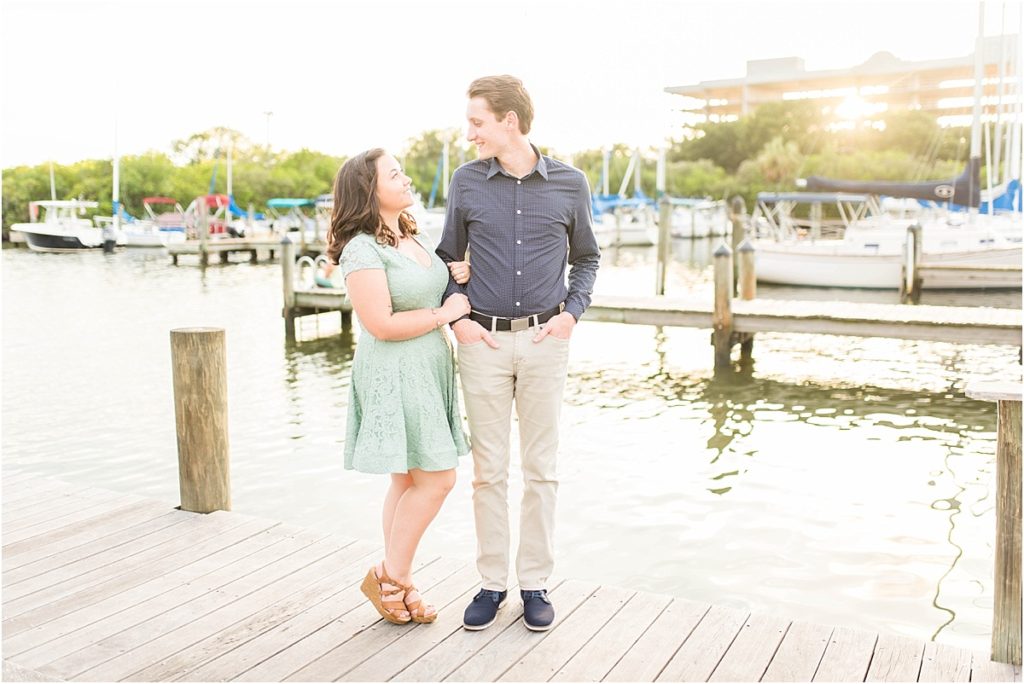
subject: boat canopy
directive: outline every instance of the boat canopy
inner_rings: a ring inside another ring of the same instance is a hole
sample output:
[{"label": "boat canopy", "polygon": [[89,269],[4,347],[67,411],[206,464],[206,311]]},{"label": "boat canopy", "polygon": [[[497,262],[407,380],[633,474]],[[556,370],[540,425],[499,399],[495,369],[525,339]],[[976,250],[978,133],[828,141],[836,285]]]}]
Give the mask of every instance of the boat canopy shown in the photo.
[{"label": "boat canopy", "polygon": [[205,196],[199,197],[199,201],[204,202],[209,207],[227,207],[230,203],[230,198],[224,194],[210,194]]},{"label": "boat canopy", "polygon": [[178,203],[175,199],[167,197],[146,197],[142,199],[144,204],[161,204],[174,205]]},{"label": "boat canopy", "polygon": [[632,208],[656,205],[656,201],[652,198],[641,196],[626,198],[618,194],[605,195],[601,194],[594,194],[592,197],[592,210],[596,214],[609,212],[621,207]]},{"label": "boat canopy", "polygon": [[963,172],[957,179],[937,181],[915,182],[885,181],[860,181],[838,180],[815,176],[806,179],[806,188],[811,191],[865,193],[952,203],[975,208],[980,205],[980,158],[972,157]]},{"label": "boat canopy", "polygon": [[309,199],[301,198],[272,198],[267,201],[267,207],[278,209],[288,209],[314,205],[314,201]]}]

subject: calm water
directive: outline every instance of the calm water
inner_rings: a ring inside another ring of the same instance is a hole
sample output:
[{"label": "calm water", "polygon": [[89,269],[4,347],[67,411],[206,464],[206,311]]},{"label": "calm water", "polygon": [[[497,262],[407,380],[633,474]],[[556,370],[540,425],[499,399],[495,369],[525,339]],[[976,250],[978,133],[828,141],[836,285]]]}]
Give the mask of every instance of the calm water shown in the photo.
[{"label": "calm water", "polygon": [[[1002,374],[1017,362],[1017,349],[818,336],[758,335],[753,369],[734,381],[714,380],[709,331],[582,323],[575,333],[563,418],[557,573],[568,576],[818,621],[885,631],[987,650],[992,602],[995,407],[963,397],[964,380],[975,375]],[[353,340],[337,334],[337,314],[302,320],[298,344],[284,341],[278,264],[170,267],[168,256],[157,253],[42,255],[8,248],[3,253],[3,464],[69,481],[178,502],[169,331],[177,327],[215,325],[227,329],[233,504],[237,511],[376,541],[384,478],[343,471],[341,457]],[[471,462],[463,459],[459,482],[421,547],[423,552],[472,559],[475,549],[470,496]],[[646,294],[653,289],[652,249],[607,250],[597,284],[601,293]],[[677,242],[668,286],[669,294],[710,293],[712,241]],[[924,303],[1021,307],[1020,293],[926,294]],[[857,293],[761,287],[759,296],[895,301],[895,293]],[[517,502],[521,489],[515,469],[510,496]]]}]

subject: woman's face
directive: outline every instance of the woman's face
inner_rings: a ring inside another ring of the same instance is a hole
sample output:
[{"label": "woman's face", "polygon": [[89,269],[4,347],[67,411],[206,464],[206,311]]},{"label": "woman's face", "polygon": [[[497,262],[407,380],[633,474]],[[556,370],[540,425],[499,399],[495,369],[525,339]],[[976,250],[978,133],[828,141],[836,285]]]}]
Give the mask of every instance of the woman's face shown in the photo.
[{"label": "woman's face", "polygon": [[381,212],[388,213],[396,213],[410,206],[414,203],[411,186],[411,179],[403,173],[400,165],[396,159],[390,155],[386,154],[377,160],[377,196]]}]

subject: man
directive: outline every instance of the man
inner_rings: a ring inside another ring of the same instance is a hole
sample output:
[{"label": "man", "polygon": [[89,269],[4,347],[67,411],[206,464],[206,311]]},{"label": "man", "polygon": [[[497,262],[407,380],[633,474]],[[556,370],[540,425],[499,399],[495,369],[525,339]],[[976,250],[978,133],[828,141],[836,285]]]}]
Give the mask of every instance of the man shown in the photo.
[{"label": "man", "polygon": [[[524,625],[533,631],[549,630],[556,614],[547,594],[547,583],[553,568],[553,533],[557,487],[556,470],[560,412],[572,330],[590,303],[600,255],[592,227],[590,187],[583,172],[544,155],[528,140],[534,106],[520,79],[505,75],[476,79],[468,88],[467,139],[478,147],[478,159],[458,168],[451,179],[444,232],[436,253],[447,263],[464,260],[468,248],[472,262],[472,276],[465,287],[450,281],[445,297],[459,291],[468,295],[473,313],[453,323],[474,459],[473,497],[482,588],[465,611],[464,628],[476,631],[490,626],[507,595],[510,542],[507,493],[513,399],[518,414],[524,486],[516,569],[524,607]],[[571,266],[566,287],[566,262]]]}]

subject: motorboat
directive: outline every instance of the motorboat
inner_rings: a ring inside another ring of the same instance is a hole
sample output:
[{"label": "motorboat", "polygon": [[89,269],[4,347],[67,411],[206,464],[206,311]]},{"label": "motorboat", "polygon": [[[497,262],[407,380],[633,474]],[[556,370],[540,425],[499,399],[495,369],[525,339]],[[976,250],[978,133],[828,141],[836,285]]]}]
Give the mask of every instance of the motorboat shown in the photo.
[{"label": "motorboat", "polygon": [[21,232],[31,250],[41,252],[74,252],[102,247],[104,240],[103,230],[83,215],[87,210],[99,208],[96,201],[71,200],[48,200],[29,202],[30,222],[13,224],[10,231]]}]

